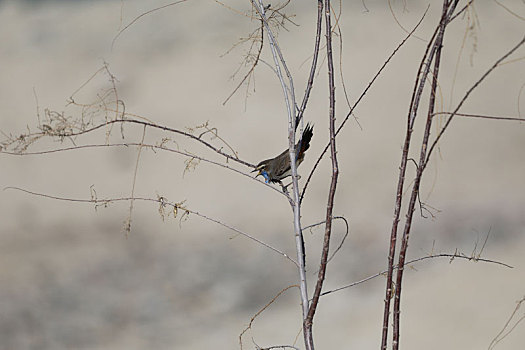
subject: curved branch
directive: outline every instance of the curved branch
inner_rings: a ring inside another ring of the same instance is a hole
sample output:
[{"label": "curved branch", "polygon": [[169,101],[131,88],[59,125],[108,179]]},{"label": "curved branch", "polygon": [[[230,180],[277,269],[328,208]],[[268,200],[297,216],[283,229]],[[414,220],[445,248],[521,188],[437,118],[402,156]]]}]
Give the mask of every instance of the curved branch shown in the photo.
[{"label": "curved branch", "polygon": [[[455,259],[462,259],[470,261],[490,263],[498,265],[509,268],[515,268],[508,264],[494,260],[462,255],[457,253],[452,254],[446,253],[441,253],[439,254],[434,254],[414,259],[409,261],[405,263],[404,268],[414,263],[425,260],[429,259],[438,258],[450,258],[451,263]],[[386,274],[389,270],[385,270],[380,272],[344,286],[334,289],[323,292],[320,296],[323,296],[349,288],[350,288]],[[393,269],[398,270],[398,265],[395,265]]]},{"label": "curved branch", "polygon": [[283,195],[285,194],[275,187],[265,183],[265,182],[254,177],[251,174],[243,172],[227,165],[199,156],[186,152],[166,147],[167,146],[139,143],[117,143],[113,144],[94,144],[74,146],[43,151],[19,153],[17,152],[0,151],[0,154],[4,154],[18,156],[42,155],[70,151],[81,149],[113,147],[131,147],[135,146],[144,147],[152,149],[162,150],[175,153],[209,163],[234,172],[247,177],[262,184]]},{"label": "curved branch", "polygon": [[141,18],[152,13],[165,8],[182,3],[187,1],[189,0],[178,0],[180,1],[173,2],[153,9],[143,13],[140,15],[136,17],[116,34],[112,41],[111,48],[112,51],[114,47],[114,45],[118,37],[127,29]]},{"label": "curved branch", "polygon": [[295,125],[295,129],[297,129],[297,126],[302,118],[312,89],[316,70],[319,50],[321,34],[322,22],[322,15],[323,5],[322,1],[318,1],[317,27],[316,31],[316,35],[314,48],[314,52],[311,66],[310,73],[302,103],[298,113],[296,117]]},{"label": "curved branch", "polygon": [[4,191],[10,189],[19,191],[36,196],[62,201],[81,203],[89,203],[97,205],[107,205],[113,202],[130,201],[141,201],[157,203],[162,206],[170,206],[175,210],[181,210],[187,214],[193,214],[204,219],[215,223],[239,234],[277,253],[290,261],[296,265],[298,265],[296,261],[285,253],[278,249],[253,236],[230,225],[224,223],[218,220],[196,211],[188,209],[180,203],[174,203],[167,201],[163,196],[156,199],[152,198],[138,197],[127,197],[104,199],[93,198],[89,199],[83,199],[63,197],[55,196],[31,191],[18,187],[10,186],[3,189]]},{"label": "curved branch", "polygon": [[[516,117],[498,116],[487,115],[475,114],[459,113],[455,113],[455,117],[456,116],[471,118],[475,118],[484,119],[495,120],[516,121],[524,122],[525,118]],[[432,116],[439,115],[451,115],[454,113],[452,112],[435,112]]]},{"label": "curved branch", "polygon": [[[127,123],[140,125],[174,133],[190,138],[201,143],[215,152],[227,158],[228,159],[255,169],[255,165],[240,159],[235,154],[233,156],[223,152],[220,148],[215,147],[206,141],[194,135],[180,130],[146,121],[124,118],[126,119],[116,119],[107,121],[89,128],[74,132],[57,133],[52,135],[58,137],[71,137],[78,136],[89,133],[101,128],[117,123]],[[44,136],[48,134],[45,132],[33,134]]]}]

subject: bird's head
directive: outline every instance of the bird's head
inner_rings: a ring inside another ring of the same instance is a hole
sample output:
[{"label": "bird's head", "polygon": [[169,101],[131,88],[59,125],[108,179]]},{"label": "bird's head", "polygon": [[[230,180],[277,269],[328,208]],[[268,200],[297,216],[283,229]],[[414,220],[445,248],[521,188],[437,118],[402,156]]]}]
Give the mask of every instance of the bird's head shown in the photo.
[{"label": "bird's head", "polygon": [[262,162],[258,164],[252,172],[257,172],[256,177],[260,175],[264,177],[266,183],[269,183],[270,179],[270,178],[267,171],[267,166],[266,162]]}]

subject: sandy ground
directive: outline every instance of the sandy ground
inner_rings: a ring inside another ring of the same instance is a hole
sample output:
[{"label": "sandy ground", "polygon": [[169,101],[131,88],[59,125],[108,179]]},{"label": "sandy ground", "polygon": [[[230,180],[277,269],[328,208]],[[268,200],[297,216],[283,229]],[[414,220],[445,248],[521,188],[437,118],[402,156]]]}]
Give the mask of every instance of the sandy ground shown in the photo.
[{"label": "sandy ground", "polygon": [[[193,215],[183,222],[168,216],[163,222],[156,205],[137,202],[134,207],[131,232],[127,237],[122,230],[130,208],[124,203],[113,203],[107,208],[41,198],[10,190],[0,192],[0,349],[238,349],[238,336],[252,316],[281,290],[298,282],[295,267],[282,257],[222,227]],[[279,153],[286,147],[286,114],[277,79],[265,65],[260,65],[251,88],[242,90],[223,106],[245,70],[231,79],[248,48],[244,45],[223,56],[241,38],[253,31],[257,24],[217,3],[190,1],[142,18],[120,36],[111,51],[112,40],[119,29],[138,15],[167,2],[153,1],[11,1],[0,1],[0,63],[0,130],[15,135],[34,129],[47,108],[75,118],[82,112],[65,101],[106,62],[117,80],[118,92],[128,111],[175,128],[194,127],[208,121],[238,151],[240,157],[253,163]],[[513,270],[495,264],[429,259],[407,270],[403,288],[402,349],[485,349],[501,330],[518,301],[525,295],[525,184],[525,124],[467,119],[455,119],[425,177],[421,197],[433,209],[434,218],[416,216],[409,252],[411,259],[435,252],[478,254],[487,234],[491,233],[481,256],[513,265]],[[347,216],[352,229],[344,246],[329,267],[326,290],[354,282],[384,269],[407,109],[416,67],[427,42],[413,37],[395,58],[356,111],[360,126],[351,120],[337,143],[341,172],[334,214]],[[201,163],[194,171],[184,174],[184,157],[144,149],[141,155],[135,190],[137,196],[155,198],[158,194],[176,202],[185,200],[189,208],[239,228],[294,256],[294,241],[288,202],[274,191],[219,168]],[[37,156],[0,156],[0,187],[13,186],[58,196],[90,199],[92,185],[99,198],[129,196],[138,149],[131,147],[124,149],[88,149]],[[458,60],[468,20],[458,21],[446,35],[440,83],[440,107],[449,111],[487,68],[523,36],[525,24],[491,1],[478,3],[476,30],[467,36]],[[383,1],[365,1],[368,13],[359,1],[345,6],[340,23],[344,41],[343,64],[349,100],[354,102],[380,66],[405,35]],[[385,278],[381,277],[322,299],[315,323],[315,338],[319,349],[375,349],[379,348]],[[462,111],[515,117],[525,109],[523,60],[500,66],[472,95]],[[301,326],[298,293],[293,287],[259,317],[245,339],[245,348],[253,348],[252,338],[261,346],[292,344]],[[278,37],[295,80],[297,95],[302,96],[311,51],[315,8],[295,0],[288,11],[296,15]],[[312,146],[300,170],[304,179],[327,140],[325,60],[305,118],[316,125]],[[325,159],[304,200],[303,219],[305,225],[323,220],[329,170]],[[410,29],[426,9],[422,2],[392,2],[399,21]],[[93,102],[110,84],[107,75],[98,75],[73,96],[78,103]],[[313,285],[323,230],[306,231],[310,281]],[[171,136],[180,149],[214,157],[203,148],[170,135],[151,131],[145,137],[151,144]],[[525,343],[525,324],[520,324],[496,349],[521,349]],[[417,35],[426,39],[439,17],[440,5],[434,1]],[[87,137],[74,140],[76,144],[105,143],[104,130]],[[42,150],[73,145],[43,140],[29,150]],[[347,110],[339,79],[338,91],[338,120],[342,120]],[[139,142],[142,129],[128,125],[124,131],[130,141]],[[248,12],[248,1],[231,1],[228,6]],[[523,16],[525,6],[519,1],[505,3]],[[339,223],[334,231],[336,242],[342,238],[343,228]],[[120,130],[114,131],[111,141],[120,142]],[[524,57],[523,47],[512,58]],[[262,59],[272,61],[267,51]]]}]

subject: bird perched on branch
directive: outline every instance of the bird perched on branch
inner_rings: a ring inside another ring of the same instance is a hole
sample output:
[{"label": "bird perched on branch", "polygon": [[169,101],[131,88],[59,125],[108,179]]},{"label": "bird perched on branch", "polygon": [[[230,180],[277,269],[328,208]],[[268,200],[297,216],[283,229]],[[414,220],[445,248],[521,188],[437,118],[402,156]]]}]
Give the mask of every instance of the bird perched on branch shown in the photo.
[{"label": "bird perched on branch", "polygon": [[[265,183],[281,183],[281,181],[288,176],[291,176],[291,171],[289,151],[288,148],[279,155],[274,158],[261,161],[252,172],[259,171],[256,176],[262,175],[265,179]],[[296,153],[296,165],[299,166],[304,159],[305,152],[309,149],[311,140],[313,135],[313,127],[308,123],[304,130],[301,138],[295,147]]]}]

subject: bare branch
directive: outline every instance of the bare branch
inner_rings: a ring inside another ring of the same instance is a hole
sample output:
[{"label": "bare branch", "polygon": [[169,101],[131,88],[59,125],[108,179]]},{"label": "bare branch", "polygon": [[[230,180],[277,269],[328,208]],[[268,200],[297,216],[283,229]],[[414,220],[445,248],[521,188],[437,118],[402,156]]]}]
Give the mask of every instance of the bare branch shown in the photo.
[{"label": "bare branch", "polygon": [[163,206],[168,206],[172,207],[174,211],[181,210],[186,216],[192,214],[204,219],[215,223],[247,238],[277,253],[298,266],[298,263],[292,258],[280,250],[245,232],[230,225],[201,213],[187,208],[180,203],[174,203],[170,202],[163,197],[154,198],[136,197],[125,197],[101,199],[92,196],[92,199],[82,199],[66,197],[62,197],[35,192],[17,187],[5,187],[4,190],[12,189],[36,196],[62,201],[70,202],[96,204],[97,206],[102,205],[106,206],[112,203],[117,202],[136,201],[153,202]]},{"label": "bare branch", "polygon": [[[238,84],[233,90],[228,97],[224,100],[222,104],[226,105],[231,98],[240,88],[244,83],[254,72],[256,67],[260,60],[260,56],[262,52],[264,44],[264,36],[263,32],[264,30],[264,26],[261,22],[260,31],[261,31],[260,38],[260,44],[258,49],[255,58],[248,71]],[[246,64],[251,56],[250,51],[251,53],[251,47],[245,60]],[[254,40],[255,43],[255,39]]]},{"label": "bare branch", "polygon": [[[444,0],[441,19],[438,27],[439,31],[433,45],[425,71],[426,74],[430,67],[430,63],[433,58],[434,66],[428,111],[420,152],[420,156],[419,165],[424,162],[433,119],[432,116],[435,106],[435,100],[437,88],[443,43],[445,31],[450,18],[456,7],[459,0],[451,1]],[[393,315],[393,350],[397,350],[399,348],[402,281],[413,215],[419,190],[424,167],[418,165],[409,204],[406,213],[405,227],[403,233],[398,261],[400,267],[397,271]],[[409,115],[406,134],[410,136],[417,114],[422,90],[419,90],[414,100],[415,102]],[[386,340],[384,336],[381,343],[386,347]],[[426,79],[421,81],[420,87],[422,88]],[[407,137],[408,143],[410,143],[410,137]],[[385,302],[385,315],[387,312]],[[403,159],[405,159],[405,153],[403,153]],[[388,290],[392,286],[386,286]]]},{"label": "bare branch", "polygon": [[240,348],[241,350],[243,349],[242,338],[246,332],[252,328],[253,323],[257,317],[275,302],[283,293],[292,288],[299,288],[299,285],[292,285],[283,289],[276,294],[265,306],[255,313],[255,315],[251,318],[249,323],[247,327],[243,329],[239,336],[239,340]]},{"label": "bare branch", "polygon": [[89,128],[82,128],[78,131],[68,130],[64,130],[63,132],[50,134],[45,131],[28,135],[31,137],[42,137],[47,135],[61,138],[78,136],[93,132],[94,131],[101,128],[107,127],[114,124],[123,123],[135,124],[153,128],[178,134],[189,138],[199,142],[220,155],[225,157],[228,159],[255,169],[255,165],[243,160],[239,159],[236,154],[232,155],[223,152],[221,148],[215,147],[208,142],[192,134],[173,128],[157,124],[147,121],[126,118],[124,119],[117,119],[109,120]]},{"label": "bare branch", "polygon": [[[525,118],[514,117],[485,115],[477,114],[455,113],[454,115],[457,116],[471,118],[487,119],[492,120],[518,121],[523,122],[524,122]],[[454,113],[452,112],[436,112],[432,114],[435,115],[451,115]]]},{"label": "bare branch", "polygon": [[[139,166],[140,158],[142,151],[145,137],[146,133],[146,126],[144,126],[143,129],[142,138],[139,146],[138,146],[136,162],[133,176],[131,192],[130,196],[132,199],[135,195],[135,188],[138,170]],[[133,205],[134,201],[130,200],[129,212],[128,219],[127,217],[125,228],[126,234],[129,234],[131,231],[132,213],[133,211]]]},{"label": "bare branch", "polygon": [[142,146],[146,148],[157,150],[161,150],[179,154],[187,157],[192,158],[212,164],[234,172],[249,178],[252,180],[262,184],[275,191],[280,194],[284,194],[279,189],[264,182],[254,177],[250,173],[246,173],[222,163],[210,160],[200,156],[168,147],[162,143],[158,145],[135,143],[131,142],[129,143],[99,144],[92,144],[75,146],[49,150],[33,152],[26,152],[22,153],[16,152],[0,151],[0,154],[4,154],[18,156],[26,156],[50,154],[54,153],[71,151],[81,149],[83,149],[113,147],[127,147]]},{"label": "bare branch", "polygon": [[325,0],[324,6],[325,8],[325,32],[327,52],[329,91],[329,127],[332,173],[327,203],[326,214],[325,233],[323,243],[322,253],[317,281],[312,300],[308,311],[308,315],[304,322],[304,330],[308,332],[309,337],[304,337],[311,342],[306,344],[306,349],[313,349],[313,345],[312,330],[313,320],[317,307],[324,282],[326,273],[332,229],[333,213],[333,209],[339,172],[336,147],[335,108],[335,85],[332,43],[331,7],[330,0]]},{"label": "bare branch", "polygon": [[[295,129],[297,129],[298,123],[302,120],[313,85],[317,64],[320,43],[322,24],[323,1],[317,1],[318,7],[316,31],[314,50],[310,72],[305,92],[301,106],[297,114],[295,124]],[[301,198],[302,201],[302,195]]]},{"label": "bare branch", "polygon": [[[329,262],[333,259],[336,254],[342,247],[346,239],[349,234],[349,224],[346,218],[342,216],[335,216],[334,215],[333,220],[339,220],[337,219],[343,220],[343,221],[345,225],[345,232],[341,241],[337,248],[336,248],[328,259],[328,263]],[[326,220],[323,220],[323,221],[313,224],[307,226],[303,228],[303,231],[307,229],[310,229],[323,224],[324,223],[326,223]]]},{"label": "bare branch", "polygon": [[159,10],[182,3],[187,1],[189,0],[178,0],[180,1],[173,2],[153,9],[145,12],[135,18],[128,24],[118,32],[115,36],[112,41],[111,48],[112,51],[114,47],[114,45],[119,36],[127,29],[136,22],[143,17]]},{"label": "bare branch", "polygon": [[523,303],[525,302],[525,297],[522,298],[522,299],[518,301],[516,306],[512,313],[505,324],[503,328],[494,338],[489,345],[488,350],[493,350],[499,342],[509,335],[518,325],[519,323],[525,319],[525,314],[520,317],[514,324],[513,326],[509,328],[509,326],[511,322]]},{"label": "bare branch", "polygon": [[[472,256],[467,256],[457,252],[453,254],[445,253],[433,254],[411,260],[405,263],[404,268],[408,267],[414,263],[430,259],[439,258],[449,258],[451,262],[456,259],[461,259],[469,261],[490,263],[503,266],[509,268],[513,268],[513,266],[507,264],[499,261]],[[389,270],[385,270],[369,276],[358,281],[345,285],[341,287],[323,292],[320,296],[323,296],[359,285],[380,276],[384,276]],[[393,269],[398,270],[398,265],[395,265]]]}]

